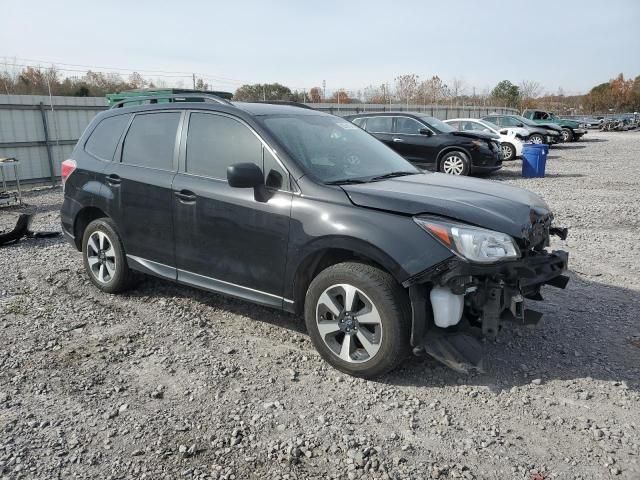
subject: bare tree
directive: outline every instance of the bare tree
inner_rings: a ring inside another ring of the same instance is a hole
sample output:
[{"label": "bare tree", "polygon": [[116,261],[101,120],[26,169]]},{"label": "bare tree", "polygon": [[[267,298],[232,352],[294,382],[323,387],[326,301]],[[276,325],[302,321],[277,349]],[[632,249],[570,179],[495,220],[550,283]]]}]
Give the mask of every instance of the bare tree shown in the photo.
[{"label": "bare tree", "polygon": [[408,105],[410,100],[414,98],[416,94],[418,83],[419,76],[415,74],[406,74],[398,76],[394,79],[395,81],[396,93],[401,101],[406,103]]},{"label": "bare tree", "polygon": [[541,94],[542,88],[541,84],[539,82],[530,80],[523,80],[520,84],[520,94],[523,99],[535,99]]},{"label": "bare tree", "polygon": [[463,96],[466,88],[466,84],[464,80],[459,78],[454,78],[451,83],[450,92],[453,99],[457,100],[459,96]]}]

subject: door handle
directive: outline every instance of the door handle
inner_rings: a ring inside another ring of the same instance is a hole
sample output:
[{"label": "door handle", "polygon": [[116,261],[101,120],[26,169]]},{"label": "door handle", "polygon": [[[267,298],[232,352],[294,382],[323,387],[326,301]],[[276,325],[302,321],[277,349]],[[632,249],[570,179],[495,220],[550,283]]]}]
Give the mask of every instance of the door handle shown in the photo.
[{"label": "door handle", "polygon": [[186,190],[183,190],[179,191],[175,191],[174,194],[181,202],[186,203],[195,203],[196,201],[196,196],[193,192]]},{"label": "door handle", "polygon": [[393,142],[398,143],[403,143],[404,141],[403,139],[396,137],[395,136],[392,140]]},{"label": "door handle", "polygon": [[111,185],[115,186],[120,184],[122,180],[118,175],[114,174],[111,174],[106,177],[106,182],[110,184]]}]

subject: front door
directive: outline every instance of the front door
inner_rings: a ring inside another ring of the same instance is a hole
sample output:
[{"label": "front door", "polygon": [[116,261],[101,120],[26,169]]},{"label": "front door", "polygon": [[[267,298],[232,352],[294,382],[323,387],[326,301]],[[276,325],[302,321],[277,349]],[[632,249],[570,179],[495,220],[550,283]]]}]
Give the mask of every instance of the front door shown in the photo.
[{"label": "front door", "polygon": [[[173,203],[178,281],[281,308],[284,276],[286,264],[292,195],[287,171],[280,165],[271,152],[249,126],[233,116],[216,113],[191,112],[181,144],[179,172],[173,182]],[[265,172],[265,186],[257,189],[231,188],[226,179],[226,170],[229,165],[252,161]]]},{"label": "front door", "polygon": [[433,131],[414,118],[402,116],[395,117],[393,140],[399,153],[404,157],[421,168],[430,169],[434,167],[438,151],[437,148],[437,141],[434,134],[428,135],[420,132],[429,131]]}]

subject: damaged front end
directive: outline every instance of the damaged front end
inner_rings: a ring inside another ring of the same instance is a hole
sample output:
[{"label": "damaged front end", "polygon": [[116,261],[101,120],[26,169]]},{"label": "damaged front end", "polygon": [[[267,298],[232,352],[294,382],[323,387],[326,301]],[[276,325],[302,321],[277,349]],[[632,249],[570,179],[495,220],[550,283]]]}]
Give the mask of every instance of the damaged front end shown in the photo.
[{"label": "damaged front end", "polygon": [[532,211],[531,222],[524,227],[522,236],[516,239],[499,233],[425,217],[416,218],[416,222],[454,252],[453,257],[407,280],[402,284],[408,289],[412,308],[412,325],[411,344],[415,354],[428,354],[457,371],[482,370],[483,345],[482,338],[494,339],[498,333],[502,322],[509,321],[525,325],[538,323],[543,314],[525,307],[525,299],[539,301],[543,299],[540,291],[543,284],[564,289],[569,279],[565,274],[568,264],[568,253],[564,251],[547,251],[550,234],[566,239],[567,229],[551,228],[552,214],[539,215]]}]

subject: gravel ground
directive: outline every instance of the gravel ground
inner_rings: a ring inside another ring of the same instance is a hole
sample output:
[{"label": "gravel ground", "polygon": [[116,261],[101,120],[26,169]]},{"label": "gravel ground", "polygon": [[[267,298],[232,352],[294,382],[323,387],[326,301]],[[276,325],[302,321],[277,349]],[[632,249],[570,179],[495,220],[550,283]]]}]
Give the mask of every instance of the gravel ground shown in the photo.
[{"label": "gravel ground", "polygon": [[[298,317],[149,278],[125,296],[109,296],[92,287],[82,270],[81,256],[61,239],[25,240],[0,252],[0,479],[60,478],[123,479],[202,478],[225,479],[388,478],[541,479],[640,478],[640,263],[638,233],[640,225],[640,132],[589,133],[584,141],[551,149],[545,179],[520,179],[520,161],[508,165],[490,179],[511,183],[542,194],[555,211],[558,223],[571,227],[569,239],[553,246],[569,249],[573,279],[566,290],[545,289],[546,302],[536,305],[546,316],[536,328],[506,326],[495,344],[487,344],[487,373],[461,376],[427,358],[412,358],[402,368],[375,382],[351,378],[328,367],[315,352]],[[25,200],[40,211],[34,227],[44,229],[59,228],[58,212],[62,193],[59,189],[30,192]],[[0,210],[0,230],[14,223],[16,210]]]}]

